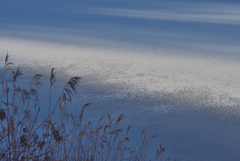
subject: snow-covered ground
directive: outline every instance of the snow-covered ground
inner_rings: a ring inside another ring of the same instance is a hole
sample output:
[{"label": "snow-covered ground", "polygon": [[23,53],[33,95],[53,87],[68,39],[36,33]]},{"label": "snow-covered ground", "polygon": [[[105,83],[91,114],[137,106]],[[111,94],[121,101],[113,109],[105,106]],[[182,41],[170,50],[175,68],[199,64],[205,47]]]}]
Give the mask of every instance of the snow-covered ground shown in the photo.
[{"label": "snow-covered ground", "polygon": [[66,81],[66,77],[77,75],[83,77],[72,111],[78,112],[78,105],[87,102],[92,102],[92,110],[89,116],[94,118],[107,111],[115,115],[122,113],[126,115],[126,124],[132,123],[136,128],[134,133],[145,127],[150,126],[150,131],[156,131],[167,150],[166,155],[175,157],[179,156],[182,160],[239,160],[240,134],[240,87],[239,83],[240,77],[240,49],[239,45],[240,39],[240,3],[236,1],[219,1],[215,0],[207,1],[196,0],[192,1],[179,1],[175,0],[167,1],[147,0],[123,0],[119,1],[107,0],[98,1],[94,0],[86,2],[82,1],[45,1],[38,2],[27,0],[23,1],[5,1],[0,3],[0,55],[3,61],[7,51],[10,56],[10,60],[19,65],[25,70],[26,75],[36,71],[48,75],[52,67],[56,67],[60,84]]}]

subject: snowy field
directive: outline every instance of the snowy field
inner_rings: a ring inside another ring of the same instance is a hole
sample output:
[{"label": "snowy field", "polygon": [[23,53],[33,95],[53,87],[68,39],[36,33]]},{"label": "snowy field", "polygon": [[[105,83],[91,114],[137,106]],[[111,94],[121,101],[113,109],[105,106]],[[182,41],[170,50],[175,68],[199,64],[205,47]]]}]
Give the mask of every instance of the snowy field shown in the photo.
[{"label": "snowy field", "polygon": [[[181,1],[177,0],[165,1],[150,0],[146,1],[124,0],[119,1],[111,0],[73,1],[69,2],[61,1],[43,1],[35,2],[27,0],[23,1],[8,1],[0,2],[0,54],[2,67],[7,51],[10,56],[10,60],[21,67],[26,77],[37,72],[43,74],[47,80],[44,80],[47,85],[51,67],[56,67],[59,86],[55,88],[61,88],[66,80],[72,76],[79,76],[83,78],[71,110],[75,113],[79,112],[79,106],[91,101],[92,106],[86,115],[93,119],[106,112],[116,115],[124,112],[126,124],[132,124],[135,128],[132,133],[139,133],[145,126],[150,126],[149,132],[157,132],[159,138],[166,149],[165,156],[179,157],[180,160],[217,160],[240,160],[240,45],[240,3],[232,0],[219,1],[215,0],[205,1],[196,0],[192,1]],[[42,93],[48,88],[43,87]],[[42,94],[43,98],[47,98],[47,95]]]}]

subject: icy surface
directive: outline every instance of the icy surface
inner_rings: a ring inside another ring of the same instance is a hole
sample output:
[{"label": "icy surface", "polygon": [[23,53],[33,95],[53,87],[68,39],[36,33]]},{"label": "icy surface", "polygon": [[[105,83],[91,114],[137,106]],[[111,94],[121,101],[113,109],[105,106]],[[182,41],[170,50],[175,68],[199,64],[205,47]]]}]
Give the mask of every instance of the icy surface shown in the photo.
[{"label": "icy surface", "polygon": [[[138,132],[146,126],[152,127],[152,131],[157,131],[166,145],[170,156],[178,156],[183,160],[240,160],[240,155],[238,151],[240,147],[239,129],[240,99],[239,73],[240,67],[240,3],[236,1],[217,0],[205,1],[196,0],[192,1],[182,1],[172,0],[167,2],[150,0],[146,1],[123,0],[119,1],[107,0],[93,0],[88,2],[80,1],[47,1],[35,2],[28,0],[22,1],[0,2],[0,55],[3,61],[5,54],[9,52],[11,60],[30,73],[36,70],[45,73],[49,71],[52,67],[56,67],[62,84],[68,77],[78,75],[83,78],[80,88],[80,93],[73,106],[87,102],[93,102],[93,111],[108,111],[116,115],[123,112],[127,115],[126,121],[136,126]],[[99,117],[95,114],[91,114],[92,118]],[[76,113],[79,108],[72,108]]]}]

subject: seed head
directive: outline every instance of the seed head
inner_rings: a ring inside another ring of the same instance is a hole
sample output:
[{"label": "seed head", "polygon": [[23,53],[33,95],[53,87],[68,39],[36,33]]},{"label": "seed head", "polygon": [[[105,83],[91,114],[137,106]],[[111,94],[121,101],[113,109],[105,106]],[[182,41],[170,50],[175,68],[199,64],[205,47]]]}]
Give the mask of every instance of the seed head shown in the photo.
[{"label": "seed head", "polygon": [[0,109],[0,118],[2,121],[6,118],[6,114],[4,110],[5,109]]},{"label": "seed head", "polygon": [[20,138],[20,143],[22,147],[27,146],[27,139],[25,135],[22,135]]}]

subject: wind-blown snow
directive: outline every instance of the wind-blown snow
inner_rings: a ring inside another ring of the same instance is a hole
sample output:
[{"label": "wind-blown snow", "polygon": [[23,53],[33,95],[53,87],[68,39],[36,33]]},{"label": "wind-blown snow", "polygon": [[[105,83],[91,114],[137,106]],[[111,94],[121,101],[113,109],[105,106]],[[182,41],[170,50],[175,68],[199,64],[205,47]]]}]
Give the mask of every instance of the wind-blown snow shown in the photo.
[{"label": "wind-blown snow", "polygon": [[[202,6],[198,6],[195,4],[194,6],[188,5],[179,9],[179,5],[178,7],[171,8],[171,10],[168,9],[170,8],[164,9],[160,9],[162,10],[156,9],[155,10],[149,9],[142,10],[136,9],[123,9],[115,8],[117,9],[107,8],[80,8],[79,10],[81,11],[85,11],[89,13],[95,13],[107,15],[123,17],[132,18],[147,19],[156,20],[179,21],[195,22],[204,23],[212,23],[223,24],[236,25],[240,25],[240,18],[239,16],[240,12],[238,6],[233,5],[231,6],[222,6],[224,5],[213,4],[205,8],[206,6],[199,4]],[[180,7],[181,6],[181,2],[179,2]]]},{"label": "wind-blown snow", "polygon": [[[220,159],[214,155],[221,153],[225,148],[219,148],[208,153],[203,156],[199,153],[204,151],[204,144],[211,143],[210,149],[215,149],[221,139],[226,139],[223,145],[237,149],[237,145],[225,138],[230,138],[240,144],[240,138],[234,134],[239,132],[232,123],[240,120],[232,119],[232,115],[239,115],[240,95],[240,88],[239,84],[240,76],[239,72],[240,68],[240,27],[240,3],[232,1],[171,1],[167,2],[161,1],[124,1],[110,1],[104,0],[87,2],[41,1],[42,2],[23,1],[1,2],[0,9],[0,55],[3,61],[5,54],[9,51],[10,59],[15,63],[24,67],[28,66],[37,68],[42,67],[48,69],[55,67],[65,75],[78,75],[83,77],[83,84],[87,89],[84,98],[90,101],[106,102],[113,99],[125,100],[131,98],[128,104],[123,107],[133,106],[128,115],[135,114],[137,118],[147,113],[148,122],[159,128],[167,129],[163,135],[168,136],[168,129],[175,141],[178,136],[171,133],[176,131],[180,137],[184,138],[187,133],[193,134],[194,130],[199,132],[202,127],[204,132],[199,134],[199,138],[203,139],[200,152],[193,156],[194,152],[189,152],[192,148],[189,143],[185,145],[186,150],[181,150],[180,141],[175,147],[172,153],[191,155],[185,158],[195,159],[200,158],[206,160]],[[223,115],[228,122],[214,124],[215,113]],[[197,110],[205,110],[205,107],[212,118],[202,114],[197,115],[195,120],[193,112]],[[226,155],[225,160],[232,153],[233,159],[240,158],[234,150]],[[158,115],[165,113],[163,122],[168,125],[158,122]],[[229,129],[221,134],[220,124],[226,123],[224,127]],[[206,124],[214,125],[214,130],[202,124],[206,118]],[[187,142],[196,141],[192,134]],[[136,102],[141,98],[143,108]],[[217,139],[204,133],[218,135]],[[95,94],[88,91],[92,90],[102,92]],[[195,123],[191,124],[184,122],[189,119]],[[180,118],[183,115],[187,115],[187,119]],[[190,109],[191,116],[185,112]],[[175,120],[171,119],[174,112]],[[189,125],[189,130],[183,125]],[[196,129],[191,125],[198,125]],[[149,101],[154,104],[148,105]]]}]

